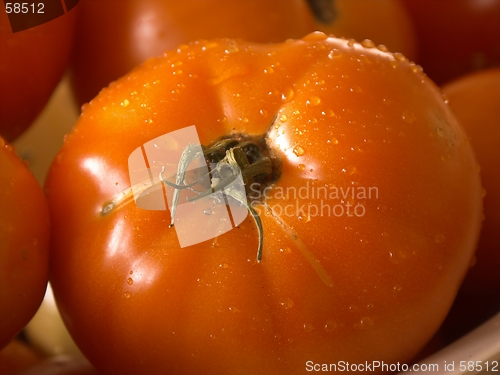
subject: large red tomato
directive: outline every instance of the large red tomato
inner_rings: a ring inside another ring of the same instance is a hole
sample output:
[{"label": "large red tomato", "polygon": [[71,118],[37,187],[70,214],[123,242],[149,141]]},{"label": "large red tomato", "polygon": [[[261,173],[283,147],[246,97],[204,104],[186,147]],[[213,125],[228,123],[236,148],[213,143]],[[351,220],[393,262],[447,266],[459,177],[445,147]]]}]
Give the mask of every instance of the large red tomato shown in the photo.
[{"label": "large red tomato", "polygon": [[72,61],[72,80],[77,99],[80,104],[87,102],[97,95],[101,89],[150,57],[161,54],[164,50],[176,48],[180,44],[190,42],[194,40],[220,37],[239,38],[254,42],[278,42],[290,38],[298,38],[314,30],[314,19],[304,0],[191,0],[187,1],[171,0],[81,0],[75,51]]},{"label": "large red tomato", "polygon": [[[61,314],[79,348],[102,373],[139,374],[223,373],[282,374],[306,373],[322,364],[408,361],[433,335],[446,315],[473,256],[482,217],[482,192],[477,163],[464,133],[434,84],[414,65],[402,57],[316,32],[305,38],[280,44],[252,44],[219,39],[188,44],[149,61],[103,91],[85,107],[79,120],[50,169],[46,185],[53,226],[51,281]],[[210,160],[213,179],[208,182],[206,160]],[[253,215],[243,216],[247,203]],[[171,215],[164,197],[176,211]],[[188,195],[199,200],[185,202]]]},{"label": "large red tomato", "polygon": [[416,61],[422,66],[427,74],[438,84],[444,84],[467,73],[486,68],[500,65],[500,0],[401,0],[408,9],[415,26],[419,53]]},{"label": "large red tomato", "polygon": [[0,7],[0,133],[7,141],[12,141],[31,125],[44,107],[68,65],[73,38],[77,7],[61,16],[43,24],[21,31],[13,33],[6,11],[2,3]]},{"label": "large red tomato", "polygon": [[382,1],[372,0],[308,0],[310,4],[316,5],[317,25],[318,30],[340,37],[353,38],[360,42],[368,38],[378,44],[383,44],[392,52],[402,53],[411,60],[416,59],[417,55],[416,36],[412,21],[407,10],[399,0],[386,0]]},{"label": "large red tomato", "polygon": [[48,280],[49,256],[49,214],[46,200],[43,191],[34,177],[23,162],[13,151],[11,146],[6,144],[0,137],[0,348],[4,347],[29,321],[37,310],[43,298]]},{"label": "large red tomato", "polygon": [[471,294],[489,294],[499,301],[500,295],[500,155],[500,68],[495,68],[468,75],[454,81],[443,87],[443,89],[449,100],[450,106],[466,130],[481,166],[481,173],[482,183],[485,190],[484,207],[485,218],[477,251],[475,264],[470,271],[463,287]]}]

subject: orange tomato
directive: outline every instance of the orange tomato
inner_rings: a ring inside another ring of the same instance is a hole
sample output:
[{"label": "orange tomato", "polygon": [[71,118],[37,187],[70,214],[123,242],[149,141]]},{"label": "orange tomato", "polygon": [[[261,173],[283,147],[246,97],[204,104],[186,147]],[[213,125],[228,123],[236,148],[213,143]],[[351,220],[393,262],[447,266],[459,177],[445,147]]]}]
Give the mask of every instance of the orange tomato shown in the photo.
[{"label": "orange tomato", "polygon": [[78,102],[82,104],[89,101],[98,94],[101,89],[150,57],[160,55],[164,50],[176,48],[180,44],[187,43],[194,40],[221,37],[238,38],[255,42],[279,42],[289,38],[298,38],[314,30],[314,23],[312,15],[303,0],[216,0],[192,0],[188,2],[175,0],[110,0],[104,1],[80,0],[81,9],[74,55],[72,61],[72,80]]},{"label": "orange tomato", "polygon": [[77,7],[57,18],[32,28],[13,33],[5,10],[2,6],[0,13],[0,134],[8,141],[12,141],[26,130],[41,112],[61,78],[68,65],[73,38]]},{"label": "orange tomato", "polygon": [[[392,364],[408,361],[429,341],[445,317],[471,261],[479,233],[482,214],[482,189],[476,160],[464,132],[446,104],[439,89],[415,66],[402,56],[316,32],[300,40],[277,44],[257,44],[218,39],[185,45],[149,61],[105,89],[87,105],[50,169],[46,184],[52,222],[51,282],[61,315],[79,348],[101,373],[139,374],[225,373],[280,374],[306,373],[324,363],[383,361]],[[209,160],[212,180],[203,179]]]},{"label": "orange tomato", "polygon": [[423,66],[425,72],[437,83],[441,85],[470,72],[500,65],[500,0],[401,0],[407,8],[415,26],[419,54],[416,62]]},{"label": "orange tomato", "polygon": [[372,0],[332,0],[322,1],[308,0],[312,4],[318,3],[323,6],[317,8],[317,19],[316,26],[318,30],[340,37],[353,38],[360,42],[367,38],[378,44],[383,44],[392,52],[401,52],[412,61],[417,58],[416,36],[412,21],[408,12],[399,0],[386,0],[382,1]]},{"label": "orange tomato", "polygon": [[500,157],[500,68],[495,68],[467,75],[446,85],[443,89],[449,100],[450,106],[466,130],[481,166],[481,173],[482,183],[486,193],[484,200],[484,212],[485,218],[477,251],[475,264],[471,269],[464,284],[463,289],[473,294],[489,294],[497,300],[500,295]]},{"label": "orange tomato", "polygon": [[4,347],[29,321],[37,310],[43,298],[48,279],[49,215],[47,204],[43,191],[27,167],[13,151],[11,146],[6,144],[0,137],[0,292],[0,348]]}]

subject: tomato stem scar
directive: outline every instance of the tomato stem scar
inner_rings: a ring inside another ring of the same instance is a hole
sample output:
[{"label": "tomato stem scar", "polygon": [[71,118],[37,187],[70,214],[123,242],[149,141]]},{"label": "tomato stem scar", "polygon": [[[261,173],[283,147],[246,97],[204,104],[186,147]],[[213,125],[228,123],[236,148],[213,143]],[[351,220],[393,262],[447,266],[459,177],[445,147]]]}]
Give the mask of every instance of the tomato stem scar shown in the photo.
[{"label": "tomato stem scar", "polygon": [[236,180],[241,173],[244,185],[248,187],[254,182],[256,177],[261,178],[272,175],[273,166],[270,158],[262,156],[257,145],[251,141],[244,141],[240,142],[235,139],[230,138],[220,140],[209,146],[202,146],[203,154],[207,163],[217,163],[208,173],[192,182],[186,183],[186,172],[191,162],[201,155],[198,145],[188,145],[182,153],[178,166],[175,184],[163,178],[164,167],[160,173],[160,180],[169,186],[175,188],[172,203],[171,222],[169,228],[174,225],[176,209],[182,189],[190,188],[207,176],[212,175],[210,188],[198,193],[195,197],[187,200],[191,202],[217,192],[222,191],[248,209],[254,220],[258,229],[259,239],[257,254],[257,262],[260,263],[262,259],[263,243],[263,226],[259,215],[249,202],[245,194],[231,184]]}]

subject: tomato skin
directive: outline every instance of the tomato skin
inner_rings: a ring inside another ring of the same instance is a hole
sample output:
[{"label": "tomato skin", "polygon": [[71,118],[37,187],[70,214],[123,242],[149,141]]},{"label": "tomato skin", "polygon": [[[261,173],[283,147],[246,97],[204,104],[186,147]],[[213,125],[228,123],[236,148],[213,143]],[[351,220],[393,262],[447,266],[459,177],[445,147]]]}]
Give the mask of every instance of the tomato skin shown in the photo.
[{"label": "tomato skin", "polygon": [[8,375],[17,374],[22,370],[31,366],[41,361],[42,357],[40,353],[38,353],[20,340],[14,339],[0,351],[0,375]]},{"label": "tomato skin", "polygon": [[0,286],[0,348],[4,347],[29,321],[37,310],[43,298],[48,279],[49,258],[48,254],[49,240],[49,214],[46,200],[43,191],[31,173],[21,160],[13,151],[11,146],[6,144],[0,137]]},{"label": "tomato skin", "polygon": [[486,193],[484,200],[484,213],[485,217],[477,251],[475,265],[471,268],[463,286],[463,290],[472,295],[489,294],[497,300],[500,293],[500,275],[499,271],[500,259],[500,176],[498,172],[500,167],[500,68],[493,68],[464,76],[444,86],[443,90],[449,99],[450,105],[456,116],[463,125],[469,137],[481,167],[481,173],[482,183]]},{"label": "tomato skin", "polygon": [[81,104],[88,102],[98,94],[101,89],[150,57],[160,55],[164,50],[175,49],[178,45],[200,39],[209,39],[219,37],[238,38],[254,42],[280,42],[290,38],[298,38],[314,30],[313,17],[303,0],[240,0],[236,2],[232,0],[190,0],[188,6],[186,2],[174,0],[109,0],[105,2],[93,0],[80,0],[81,10],[78,27],[75,50],[72,60],[72,81],[77,100]]},{"label": "tomato skin", "polygon": [[61,78],[68,65],[73,38],[73,34],[76,18],[77,6],[67,13],[53,20],[32,28],[12,33],[7,14],[3,9],[0,13],[0,133],[7,141],[11,142],[26,130],[41,112]]},{"label": "tomato skin", "polygon": [[317,29],[328,34],[332,34],[338,37],[352,38],[360,42],[366,39],[370,39],[378,44],[383,44],[392,52],[398,52],[403,53],[409,60],[415,60],[418,53],[416,43],[416,36],[413,24],[409,14],[407,10],[399,0],[374,1],[372,0],[358,0],[354,1],[346,0],[330,0],[334,11],[335,17],[330,22],[322,22],[318,21],[316,24]]},{"label": "tomato skin", "polygon": [[[390,363],[407,361],[425,345],[443,321],[471,261],[478,236],[482,214],[481,187],[476,161],[464,132],[441,97],[441,92],[418,68],[402,57],[317,33],[300,40],[267,46],[221,39],[195,43],[150,60],[104,90],[83,109],[83,113],[52,166],[46,184],[53,225],[51,281],[61,314],[77,345],[100,372],[125,374],[206,373],[306,373],[306,360],[321,363],[379,361]],[[194,124],[203,145],[230,133],[267,134],[268,142],[282,161],[281,174],[265,201],[275,213],[269,216],[259,205],[264,231],[263,261],[258,265],[255,260],[258,241],[256,227],[250,218],[231,231],[212,240],[180,249],[167,211],[146,211],[130,203],[104,216],[102,210],[112,198],[130,186],[127,163],[130,153],[142,144],[161,135]],[[358,217],[297,214],[289,216],[276,214],[280,205],[321,205],[319,197],[283,200],[275,195],[278,189],[325,187],[377,187],[380,195],[369,198],[347,197],[341,202],[364,205],[367,213]]]},{"label": "tomato skin", "polygon": [[500,65],[500,0],[479,1],[475,0],[401,0],[409,12],[415,26],[419,54],[416,62],[423,66],[424,70],[437,84],[442,85],[467,73]]}]

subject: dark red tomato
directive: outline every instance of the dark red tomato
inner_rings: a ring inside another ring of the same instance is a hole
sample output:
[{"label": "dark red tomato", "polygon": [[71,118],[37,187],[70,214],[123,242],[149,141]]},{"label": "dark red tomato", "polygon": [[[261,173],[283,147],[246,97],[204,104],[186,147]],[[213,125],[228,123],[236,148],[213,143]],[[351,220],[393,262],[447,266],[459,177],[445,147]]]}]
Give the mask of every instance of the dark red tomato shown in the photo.
[{"label": "dark red tomato", "polygon": [[12,31],[3,3],[0,7],[0,134],[8,141],[12,141],[31,125],[44,107],[62,76],[68,64],[73,40],[73,34],[78,6],[61,16],[38,26],[14,33]]},{"label": "dark red tomato", "polygon": [[45,293],[48,277],[49,215],[47,204],[43,191],[34,177],[23,162],[14,152],[11,146],[6,144],[0,137],[0,293],[0,348],[6,345],[29,321],[38,309]]},{"label": "dark red tomato", "polygon": [[443,89],[449,100],[449,104],[469,136],[481,167],[481,173],[482,183],[485,190],[484,207],[485,218],[476,255],[476,261],[464,283],[463,289],[474,295],[487,294],[498,300],[500,299],[500,159],[500,67],[479,72],[462,77],[444,86]]},{"label": "dark red tomato", "polygon": [[443,84],[472,71],[500,65],[500,0],[402,0],[412,16],[416,30],[419,56],[416,61],[423,66],[425,72],[438,84]]},{"label": "dark red tomato", "polygon": [[76,46],[72,62],[72,79],[78,102],[82,104],[89,101],[97,95],[101,89],[150,57],[158,55],[164,51],[194,40],[221,37],[238,38],[255,42],[279,42],[291,38],[299,38],[314,30],[314,19],[304,0],[191,0],[187,1],[171,0],[81,0]]},{"label": "dark red tomato", "polygon": [[354,38],[360,42],[367,39],[379,44],[383,44],[392,52],[398,52],[404,54],[410,61],[417,58],[416,36],[412,21],[406,8],[401,4],[400,0],[385,0],[381,1],[375,0],[309,0],[309,3],[323,5],[316,8],[318,13],[316,28],[328,34],[332,34],[338,37]]},{"label": "dark red tomato", "polygon": [[[78,347],[103,374],[289,374],[308,373],[322,363],[381,361],[392,363],[409,361],[435,333],[447,313],[473,257],[482,218],[482,189],[476,160],[464,132],[443,99],[441,92],[419,69],[400,54],[392,54],[371,46],[315,33],[304,38],[277,44],[255,44],[224,39],[195,42],[151,59],[105,89],[87,105],[50,169],[46,185],[52,220],[51,284],[62,316]],[[179,160],[181,154],[191,156],[196,144],[204,145],[199,169],[183,173],[190,164]],[[177,190],[198,199],[203,190],[209,197],[188,203],[184,194],[173,212],[166,206]],[[213,179],[207,185],[194,179],[197,172],[210,161]],[[229,184],[242,170],[244,189],[229,188]],[[197,139],[173,135],[196,130]]]}]

